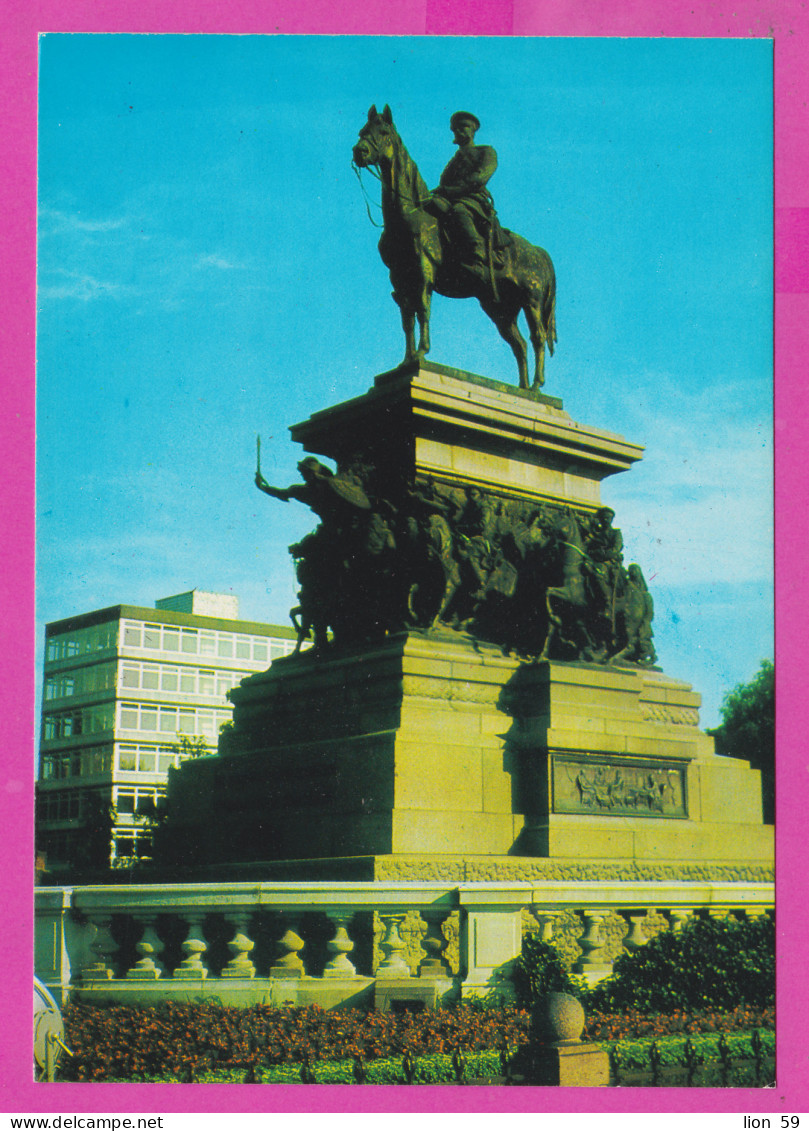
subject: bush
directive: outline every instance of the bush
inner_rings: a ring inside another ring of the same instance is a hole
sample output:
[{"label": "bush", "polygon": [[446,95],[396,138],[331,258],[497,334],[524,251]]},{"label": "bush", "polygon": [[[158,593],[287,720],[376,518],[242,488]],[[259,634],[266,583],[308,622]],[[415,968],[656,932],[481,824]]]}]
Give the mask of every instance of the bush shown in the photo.
[{"label": "bush", "polygon": [[615,962],[613,975],[592,989],[583,1002],[588,1011],[612,1011],[630,1009],[646,1012],[671,1012],[679,1010],[729,1010],[742,1004],[762,1008],[774,1004],[775,982],[774,959],[774,923],[769,916],[750,921],[691,919],[680,933],[663,932],[634,953],[621,955]]},{"label": "bush", "polygon": [[644,1013],[632,1008],[613,1013],[589,1011],[586,1016],[584,1039],[595,1042],[610,1042],[639,1039],[653,1040],[662,1037],[730,1033],[760,1029],[774,1030],[774,1009],[769,1007],[740,1006],[730,1012],[708,1011],[676,1011],[672,1013]]},{"label": "bush", "polygon": [[333,1061],[359,1056],[368,1061],[402,1056],[406,1050],[414,1057],[453,1053],[457,1048],[469,1053],[517,1045],[527,1036],[528,1016],[513,1008],[482,1011],[462,1004],[456,1008],[401,1014],[306,1008],[259,1006],[242,1008],[169,1002],[153,1007],[67,1005],[64,1011],[66,1042],[76,1055],[64,1061],[64,1078],[76,1080],[137,1079],[162,1075],[199,1079],[200,1075],[221,1069],[287,1065],[299,1067],[305,1061]]},{"label": "bush", "polygon": [[[512,1008],[481,1009],[479,1003],[414,1014],[404,1014],[262,1006],[241,1009],[212,1005],[170,1003],[157,1007],[105,1006],[71,1003],[65,1007],[66,1042],[76,1055],[62,1060],[59,1074],[64,1080],[215,1082],[300,1082],[303,1062],[311,1065],[318,1083],[353,1083],[354,1058],[362,1057],[369,1083],[395,1083],[403,1076],[402,1059],[406,1050],[415,1060],[417,1082],[443,1082],[453,1079],[449,1066],[457,1049],[466,1061],[466,1077],[496,1075],[501,1049],[514,1051],[527,1041],[529,1015]],[[588,1014],[583,1038],[596,1042],[658,1039],[668,1034],[685,1039],[690,1034],[733,1032],[773,1026],[773,1010],[741,1007],[727,1014],[703,1012],[645,1016],[632,1009],[619,1014]]]},{"label": "bush", "polygon": [[527,935],[523,940],[522,951],[514,966],[513,981],[518,1004],[521,1008],[530,1009],[540,997],[551,992],[563,992],[580,999],[587,993],[587,984],[585,980],[569,973],[565,967],[559,952],[551,945],[532,935]]}]

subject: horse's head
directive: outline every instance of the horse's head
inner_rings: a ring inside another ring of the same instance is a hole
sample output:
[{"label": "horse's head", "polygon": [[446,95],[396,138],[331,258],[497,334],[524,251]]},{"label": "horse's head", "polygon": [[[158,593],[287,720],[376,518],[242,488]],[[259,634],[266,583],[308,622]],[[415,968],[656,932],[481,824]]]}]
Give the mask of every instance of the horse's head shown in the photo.
[{"label": "horse's head", "polygon": [[378,165],[385,159],[392,159],[398,135],[394,126],[390,109],[387,104],[380,114],[373,105],[369,110],[367,122],[360,131],[358,143],[353,147],[353,161],[361,168]]}]

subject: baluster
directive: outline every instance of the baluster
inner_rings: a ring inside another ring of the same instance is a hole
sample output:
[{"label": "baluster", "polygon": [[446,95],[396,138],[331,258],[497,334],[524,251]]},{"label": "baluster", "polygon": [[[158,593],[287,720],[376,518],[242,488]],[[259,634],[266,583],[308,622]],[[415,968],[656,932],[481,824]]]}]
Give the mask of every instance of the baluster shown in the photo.
[{"label": "baluster", "polygon": [[101,915],[87,916],[93,934],[89,946],[91,957],[87,964],[82,967],[79,973],[80,981],[107,980],[114,978],[114,971],[112,965],[112,957],[118,949],[118,945],[113,938],[110,930],[112,919],[111,915]]},{"label": "baluster", "polygon": [[601,931],[601,925],[606,916],[605,912],[584,910],[583,915],[585,926],[585,933],[576,940],[583,953],[581,959],[576,963],[574,968],[576,972],[584,974],[590,982],[594,982],[609,975],[612,970],[612,964],[607,957],[604,949],[605,941]]},{"label": "baluster", "polygon": [[460,910],[454,909],[441,924],[441,933],[447,941],[444,957],[448,963],[451,973],[455,975],[459,974],[461,967],[461,915]]},{"label": "baluster", "polygon": [[426,953],[419,966],[418,971],[419,977],[436,978],[448,977],[450,972],[448,963],[442,953],[448,945],[448,941],[444,936],[441,930],[441,925],[444,913],[440,912],[437,916],[433,913],[421,912],[429,927],[420,944]]},{"label": "baluster", "polygon": [[670,929],[672,933],[676,934],[680,933],[688,921],[693,915],[693,908],[673,908],[669,910]]},{"label": "baluster", "polygon": [[387,933],[380,946],[384,956],[376,972],[378,978],[410,978],[410,969],[402,956],[406,946],[399,933],[399,924],[404,920],[404,914],[398,915],[382,915],[382,920],[387,923]]},{"label": "baluster", "polygon": [[540,927],[539,936],[540,941],[547,943],[551,943],[554,937],[556,921],[560,916],[560,912],[554,912],[532,908],[532,913],[534,918]]},{"label": "baluster", "polygon": [[270,977],[280,979],[300,978],[306,976],[304,964],[298,953],[306,945],[297,932],[298,923],[290,925],[284,934],[278,941],[278,945],[284,952],[274,963],[270,971]]},{"label": "baluster", "polygon": [[182,948],[185,953],[185,957],[174,972],[173,977],[179,979],[203,979],[208,976],[209,971],[202,961],[202,955],[208,950],[208,943],[204,936],[202,927],[203,913],[185,915],[188,926],[188,933],[182,944]]},{"label": "baluster", "polygon": [[745,916],[748,920],[753,921],[766,917],[768,913],[767,909],[763,907],[757,906],[758,907],[745,908],[744,910]]},{"label": "baluster", "polygon": [[136,944],[135,948],[140,957],[133,967],[124,976],[128,979],[158,980],[164,971],[162,965],[157,959],[164,947],[155,929],[157,914],[136,914],[136,920],[143,922],[144,928],[141,940]]},{"label": "baluster", "polygon": [[242,912],[229,915],[227,919],[235,928],[234,938],[227,944],[233,955],[221,973],[221,977],[251,979],[255,977],[255,967],[249,956],[254,947],[255,943],[247,934],[249,928],[250,912]]},{"label": "baluster", "polygon": [[328,912],[328,917],[335,927],[335,935],[327,944],[327,948],[334,956],[326,965],[323,972],[323,977],[336,978],[352,978],[357,976],[355,968],[347,956],[354,948],[354,944],[347,933],[346,924],[352,917],[351,913]]},{"label": "baluster", "polygon": [[629,930],[623,939],[623,946],[632,954],[647,944],[649,940],[642,930],[642,924],[646,917],[646,912],[635,913],[629,912],[624,912],[623,917],[629,923]]}]

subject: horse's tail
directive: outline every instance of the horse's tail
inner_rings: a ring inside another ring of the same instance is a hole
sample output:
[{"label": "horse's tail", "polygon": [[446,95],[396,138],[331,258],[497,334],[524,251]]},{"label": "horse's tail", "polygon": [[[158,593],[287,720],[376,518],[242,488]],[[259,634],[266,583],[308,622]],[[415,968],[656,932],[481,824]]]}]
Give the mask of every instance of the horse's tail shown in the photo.
[{"label": "horse's tail", "polygon": [[555,283],[548,290],[545,302],[543,304],[543,322],[546,328],[546,343],[551,357],[554,352],[554,345],[557,340],[557,336],[555,310],[556,304]]}]

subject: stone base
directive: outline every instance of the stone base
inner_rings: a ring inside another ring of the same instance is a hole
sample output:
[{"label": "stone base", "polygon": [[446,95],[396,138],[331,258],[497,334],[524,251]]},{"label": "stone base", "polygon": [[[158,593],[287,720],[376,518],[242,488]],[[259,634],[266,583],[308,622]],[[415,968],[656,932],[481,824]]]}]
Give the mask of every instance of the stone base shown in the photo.
[{"label": "stone base", "polygon": [[645,863],[617,859],[595,860],[584,857],[561,859],[496,855],[480,856],[464,855],[400,854],[312,859],[261,861],[190,867],[185,869],[151,869],[155,882],[257,882],[261,881],[414,882],[459,884],[497,882],[541,884],[545,882],[583,881],[728,883],[733,882],[768,883],[773,881],[774,871],[768,850],[771,841],[764,837],[762,860],[710,861],[672,861]]},{"label": "stone base", "polygon": [[407,977],[394,979],[377,979],[374,990],[374,1008],[381,1012],[388,1011],[398,1003],[429,1009],[435,1009],[441,1005],[443,997],[453,989],[453,982],[451,978],[417,978]]},{"label": "stone base", "polygon": [[306,977],[287,979],[226,979],[210,977],[184,980],[180,989],[172,979],[147,982],[133,982],[128,979],[116,979],[82,984],[71,991],[71,999],[94,1004],[122,1004],[138,1006],[155,1006],[169,1000],[197,1003],[208,1003],[243,1008],[258,1004],[281,1006],[289,1002],[300,1007],[316,1004],[322,1008],[369,1008],[373,999],[374,978],[327,979]]},{"label": "stone base", "polygon": [[544,858],[618,868],[772,865],[772,828],[761,824],[760,775],[743,762],[714,755],[712,739],[698,729],[698,697],[688,685],[654,669],[561,662],[523,663],[457,632],[400,634],[361,652],[320,658],[310,653],[276,662],[270,671],[246,679],[234,692],[234,730],[223,738],[220,757],[190,760],[170,775],[171,812],[167,848],[175,863],[216,864],[216,878],[226,876],[227,866],[275,860],[280,870],[261,871],[267,878],[450,879],[523,878],[535,864],[509,863],[509,858]]},{"label": "stone base", "polygon": [[570,1044],[562,1043],[546,1046],[537,1046],[534,1053],[533,1073],[530,1083],[542,1086],[587,1087],[609,1086],[609,1059],[607,1053],[597,1047],[583,1043],[575,1042]]}]

